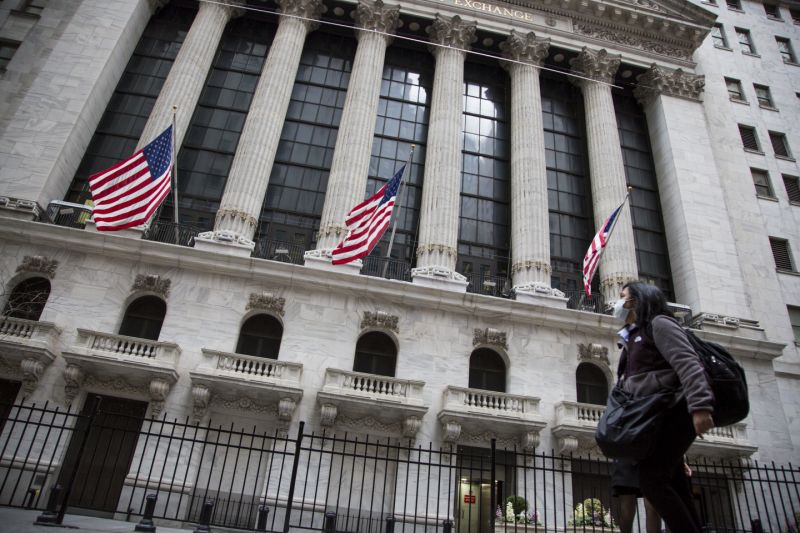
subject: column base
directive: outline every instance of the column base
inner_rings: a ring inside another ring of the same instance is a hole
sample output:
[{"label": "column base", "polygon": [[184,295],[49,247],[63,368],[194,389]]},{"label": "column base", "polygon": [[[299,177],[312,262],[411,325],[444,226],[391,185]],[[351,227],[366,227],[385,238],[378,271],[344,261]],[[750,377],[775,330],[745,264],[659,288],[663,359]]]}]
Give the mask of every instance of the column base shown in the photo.
[{"label": "column base", "polygon": [[141,239],[146,228],[144,225],[137,226],[114,231],[100,231],[98,230],[94,221],[91,219],[85,222],[85,231],[100,233],[106,235],[113,235],[115,236],[133,239]]},{"label": "column base", "polygon": [[550,287],[541,283],[536,283],[528,285],[514,287],[513,291],[515,296],[515,300],[524,303],[556,308],[567,308],[568,299],[562,291]]},{"label": "column base", "polygon": [[430,267],[413,268],[411,274],[413,283],[425,287],[447,290],[455,292],[466,293],[468,282],[464,276],[455,271],[445,267],[429,266]]},{"label": "column base", "polygon": [[41,213],[41,209],[35,201],[5,196],[0,196],[0,216],[28,221],[35,221],[39,219]]},{"label": "column base", "polygon": [[227,231],[213,231],[201,233],[194,238],[194,248],[200,250],[226,255],[242,257],[250,257],[254,250],[255,246],[254,242]]},{"label": "column base", "polygon": [[359,275],[363,265],[363,261],[359,259],[346,264],[334,265],[332,263],[331,254],[332,250],[324,249],[310,250],[304,253],[304,266],[315,269],[321,270]]}]

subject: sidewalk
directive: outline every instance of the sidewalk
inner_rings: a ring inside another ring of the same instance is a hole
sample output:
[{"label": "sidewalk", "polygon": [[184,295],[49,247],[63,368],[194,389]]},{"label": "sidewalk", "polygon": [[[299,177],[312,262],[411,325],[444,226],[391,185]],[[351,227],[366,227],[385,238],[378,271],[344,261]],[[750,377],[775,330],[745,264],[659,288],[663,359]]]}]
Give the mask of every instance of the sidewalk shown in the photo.
[{"label": "sidewalk", "polygon": [[[52,527],[32,525],[41,512],[28,510],[0,507],[0,533],[53,533],[62,532],[66,533],[77,529],[81,532],[92,533],[111,533],[121,532],[132,533],[137,522],[127,522],[84,516],[67,514],[61,527]],[[184,533],[193,531],[193,528],[187,529],[180,529],[157,526],[157,533]]]}]

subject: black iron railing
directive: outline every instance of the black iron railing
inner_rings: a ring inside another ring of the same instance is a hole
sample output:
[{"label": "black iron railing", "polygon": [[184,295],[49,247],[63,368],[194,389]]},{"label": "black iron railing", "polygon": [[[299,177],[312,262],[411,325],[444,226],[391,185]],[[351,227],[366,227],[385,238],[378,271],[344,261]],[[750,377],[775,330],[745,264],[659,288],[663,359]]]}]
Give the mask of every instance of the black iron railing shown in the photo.
[{"label": "black iron railing", "polygon": [[147,240],[190,247],[194,245],[194,239],[202,230],[194,226],[180,223],[176,224],[173,222],[163,220],[152,221],[143,238]]},{"label": "black iron railing", "polygon": [[252,257],[277,261],[300,265],[304,264],[304,254],[306,250],[305,246],[286,241],[272,240],[264,237],[256,238],[255,247]]},{"label": "black iron railing", "polygon": [[574,290],[572,291],[565,291],[565,296],[567,299],[567,308],[577,310],[603,314],[606,312],[605,300],[602,294],[598,292],[592,293],[589,297],[584,290]]},{"label": "black iron railing", "polygon": [[61,226],[84,229],[87,221],[91,218],[92,211],[92,207],[86,205],[62,201],[51,201],[46,210],[46,221],[52,224]]},{"label": "black iron railing", "polygon": [[412,281],[411,274],[411,265],[407,262],[399,259],[370,255],[363,260],[363,266],[361,272],[362,275],[392,279],[410,282]]},{"label": "black iron railing", "polygon": [[484,295],[506,298],[512,297],[512,284],[510,279],[504,276],[495,276],[485,273],[471,273],[465,275],[469,284],[467,288],[467,292]]}]

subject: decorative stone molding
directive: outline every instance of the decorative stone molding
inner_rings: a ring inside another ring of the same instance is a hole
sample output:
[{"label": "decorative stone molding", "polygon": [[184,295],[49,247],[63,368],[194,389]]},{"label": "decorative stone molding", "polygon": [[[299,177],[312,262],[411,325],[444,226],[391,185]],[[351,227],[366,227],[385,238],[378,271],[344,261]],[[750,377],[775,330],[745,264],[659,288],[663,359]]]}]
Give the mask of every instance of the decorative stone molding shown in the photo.
[{"label": "decorative stone molding", "polygon": [[584,344],[580,343],[578,346],[578,360],[584,362],[601,362],[607,366],[609,365],[608,348],[599,344]]},{"label": "decorative stone molding", "polygon": [[[365,0],[361,0],[356,9],[352,14],[357,26],[360,30],[365,30],[369,33],[376,32],[383,34],[393,34],[401,24],[399,17],[400,10],[398,6],[386,6],[381,0],[377,0],[373,3]],[[362,37],[362,31],[356,31],[357,38]],[[391,42],[391,37],[384,35],[388,43]]]},{"label": "decorative stone molding", "polygon": [[702,329],[704,325],[711,325],[728,329],[751,329],[760,330],[762,329],[758,321],[736,317],[704,312],[693,317],[691,323],[690,327],[698,329]]},{"label": "decorative stone molding", "polygon": [[398,324],[399,318],[395,315],[391,315],[383,311],[379,311],[373,312],[369,311],[365,311],[360,325],[361,329],[376,328],[390,330],[396,333],[399,333]]},{"label": "decorative stone molding", "polygon": [[34,201],[5,196],[0,196],[0,212],[6,211],[7,215],[27,220],[38,220],[41,215],[42,211],[38,204]]},{"label": "decorative stone molding", "polygon": [[465,444],[473,444],[482,447],[487,445],[494,439],[499,449],[513,449],[519,445],[519,439],[507,438],[500,436],[493,432],[487,431],[480,433],[464,433],[460,436],[459,441]]},{"label": "decorative stone molding", "polygon": [[198,234],[198,238],[210,241],[229,244],[234,244],[253,249],[255,245],[255,242],[237,234],[235,232],[223,230],[215,230],[217,231],[203,232]]},{"label": "decorative stone molding", "polygon": [[334,405],[330,404],[324,404],[320,406],[320,425],[323,427],[332,427],[336,420],[338,412],[338,408]]},{"label": "decorative stone molding", "polygon": [[327,11],[327,7],[323,4],[321,0],[277,0],[282,14],[301,18],[308,31],[312,31],[318,27],[318,22],[314,21]]},{"label": "decorative stone molding", "polygon": [[579,447],[579,441],[577,437],[571,436],[565,436],[557,438],[557,445],[559,454],[566,455],[573,453],[577,451]]},{"label": "decorative stone molding", "polygon": [[458,441],[461,435],[462,429],[461,424],[457,422],[453,421],[448,421],[446,422],[442,422],[442,438],[444,442],[454,443]]},{"label": "decorative stone molding", "polygon": [[[578,56],[570,60],[570,64],[574,73],[589,79],[606,83],[612,82],[621,62],[621,55],[615,55],[609,54],[607,50],[603,49],[599,50],[593,50],[584,46]],[[580,85],[587,81],[578,79],[574,82]]]},{"label": "decorative stone molding", "polygon": [[246,396],[240,396],[233,398],[226,398],[216,395],[212,395],[209,404],[214,407],[227,410],[233,410],[242,411],[259,414],[277,415],[277,410],[275,404],[263,404],[252,399]]},{"label": "decorative stone molding", "polygon": [[434,252],[445,255],[449,257],[457,257],[457,250],[452,247],[440,244],[427,244],[418,247],[416,253],[417,257],[426,253],[432,253]]},{"label": "decorative stone molding", "polygon": [[607,290],[612,290],[612,292],[619,292],[625,284],[637,280],[637,276],[629,273],[630,274],[619,274],[603,278],[600,283],[601,293],[605,294]]},{"label": "decorative stone molding", "polygon": [[538,282],[514,287],[514,291],[521,292],[529,292],[537,295],[557,297],[558,298],[565,298],[565,293],[559,289],[553,288],[544,283]]},{"label": "decorative stone molding", "polygon": [[466,283],[467,282],[467,278],[461,274],[446,267],[434,266],[427,266],[429,267],[412,268],[412,277],[419,276],[429,276],[429,277],[453,280]]},{"label": "decorative stone molding", "polygon": [[[533,31],[524,35],[513,29],[508,39],[500,44],[500,49],[504,52],[504,56],[515,61],[523,62],[538,67],[547,56],[550,45],[550,38],[543,39],[537,38]],[[502,65],[507,69],[513,67],[512,63],[503,62]]]},{"label": "decorative stone molding", "polygon": [[372,416],[368,416],[361,418],[349,417],[344,414],[340,414],[336,416],[335,424],[340,427],[352,428],[358,431],[364,431],[368,430],[373,433],[377,432],[396,435],[403,432],[403,423],[385,423]]},{"label": "decorative stone molding", "polygon": [[636,36],[629,33],[601,26],[579,22],[575,22],[573,26],[574,32],[583,35],[602,40],[608,41],[657,54],[686,60],[690,60],[693,53],[692,47],[683,47],[660,42],[651,38],[645,38]]},{"label": "decorative stone molding", "polygon": [[473,346],[486,345],[491,345],[498,346],[504,349],[508,349],[507,338],[507,332],[497,330],[490,328],[482,329],[474,328]]},{"label": "decorative stone molding", "polygon": [[85,379],[83,384],[86,389],[90,388],[121,392],[133,395],[145,397],[149,395],[149,385],[140,385],[131,383],[120,377],[112,377],[106,378],[93,374],[88,374]]},{"label": "decorative stone molding", "polygon": [[44,256],[24,256],[23,261],[17,266],[16,271],[18,274],[19,272],[40,274],[47,278],[52,280],[54,278],[59,262],[55,259],[51,259]]},{"label": "decorative stone molding", "polygon": [[291,421],[297,405],[295,400],[291,398],[282,398],[278,404],[278,418],[283,421]]},{"label": "decorative stone molding", "polygon": [[168,298],[171,285],[171,280],[157,275],[148,275],[138,274],[136,277],[130,292],[151,292],[157,294],[166,300]]},{"label": "decorative stone molding", "polygon": [[193,417],[195,422],[199,422],[205,415],[211,400],[211,393],[207,386],[201,385],[193,385],[191,392],[193,403]]},{"label": "decorative stone molding", "polygon": [[270,311],[282,317],[284,316],[284,312],[285,298],[272,295],[274,294],[263,292],[265,293],[250,293],[249,300],[245,310],[257,310]]},{"label": "decorative stone molding", "polygon": [[22,389],[26,397],[33,392],[37,385],[40,377],[44,371],[45,365],[41,362],[32,358],[27,358],[21,361],[20,365],[23,375],[23,382]]},{"label": "decorative stone molding", "polygon": [[77,395],[84,382],[85,378],[83,370],[76,365],[69,364],[63,371],[63,375],[65,383],[65,400],[67,405],[71,404]]},{"label": "decorative stone molding", "polygon": [[540,443],[540,437],[539,432],[530,431],[524,434],[520,440],[520,444],[523,450],[530,453],[534,451],[538,447]]},{"label": "decorative stone molding", "polygon": [[149,390],[151,401],[151,414],[152,418],[158,418],[162,412],[166,398],[171,388],[170,384],[166,381],[158,379],[153,379],[149,385]]},{"label": "decorative stone molding", "polygon": [[653,64],[644,74],[637,76],[638,85],[634,92],[635,97],[643,104],[647,104],[662,94],[700,102],[700,97],[704,89],[704,76],[687,73],[681,69],[673,70]]},{"label": "decorative stone molding", "polygon": [[415,438],[416,435],[422,424],[422,421],[417,417],[413,416],[409,416],[404,419],[402,425],[402,433],[403,437],[410,438]]},{"label": "decorative stone molding", "polygon": [[348,231],[347,227],[339,225],[329,224],[320,228],[318,232],[318,238],[319,238],[331,235],[336,235],[342,238],[346,235]]},{"label": "decorative stone molding", "polygon": [[550,264],[543,261],[539,261],[527,260],[525,261],[521,261],[513,264],[511,268],[512,275],[520,271],[530,269],[535,269],[539,271],[543,271],[544,273],[549,274],[552,272],[552,268]]},{"label": "decorative stone molding", "polygon": [[431,46],[431,50],[435,55],[442,46],[450,48],[465,49],[477,40],[475,33],[477,28],[477,24],[464,22],[458,15],[448,18],[438,15],[431,26],[427,27],[425,31],[429,34],[431,42],[441,46]]}]

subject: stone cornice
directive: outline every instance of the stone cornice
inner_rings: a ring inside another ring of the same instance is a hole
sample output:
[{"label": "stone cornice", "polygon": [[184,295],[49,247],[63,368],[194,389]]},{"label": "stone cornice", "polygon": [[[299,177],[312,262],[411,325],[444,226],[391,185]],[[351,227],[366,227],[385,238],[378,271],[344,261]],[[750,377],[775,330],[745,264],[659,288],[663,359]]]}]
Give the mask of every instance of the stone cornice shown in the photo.
[{"label": "stone cornice", "polygon": [[704,88],[704,76],[687,73],[680,69],[673,70],[653,64],[649,70],[637,77],[638,85],[634,93],[636,97],[641,103],[646,104],[661,95],[673,96],[690,100],[699,101]]},{"label": "stone cornice", "polygon": [[[525,34],[519,33],[513,29],[507,40],[500,44],[500,47],[506,57],[513,60],[528,63],[534,66],[540,66],[542,62],[547,56],[550,44],[550,39],[540,39],[532,32]],[[503,66],[510,66],[509,63],[503,62]]]}]

